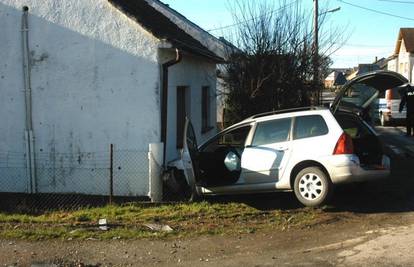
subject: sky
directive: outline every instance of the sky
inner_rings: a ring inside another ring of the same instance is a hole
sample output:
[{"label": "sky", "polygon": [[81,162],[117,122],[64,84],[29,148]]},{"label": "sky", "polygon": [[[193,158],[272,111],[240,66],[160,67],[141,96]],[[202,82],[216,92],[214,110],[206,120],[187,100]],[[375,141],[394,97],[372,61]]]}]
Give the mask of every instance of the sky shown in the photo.
[{"label": "sky", "polygon": [[[319,0],[320,11],[323,9],[328,10],[340,7],[339,11],[329,14],[327,27],[338,28],[344,29],[347,37],[346,42],[330,57],[333,61],[333,67],[337,68],[346,67],[352,67],[362,63],[372,63],[376,58],[387,57],[393,54],[398,34],[399,28],[406,27],[414,27],[414,0]],[[210,30],[234,24],[229,7],[234,0],[160,0],[182,14],[192,21],[206,30]],[[313,0],[293,0],[286,3],[300,1],[304,8],[311,11],[313,10]],[[222,36],[226,37],[226,33],[223,29],[209,32],[218,37]],[[274,0],[277,4],[280,0]],[[265,0],[255,0],[258,1],[267,1]]]}]

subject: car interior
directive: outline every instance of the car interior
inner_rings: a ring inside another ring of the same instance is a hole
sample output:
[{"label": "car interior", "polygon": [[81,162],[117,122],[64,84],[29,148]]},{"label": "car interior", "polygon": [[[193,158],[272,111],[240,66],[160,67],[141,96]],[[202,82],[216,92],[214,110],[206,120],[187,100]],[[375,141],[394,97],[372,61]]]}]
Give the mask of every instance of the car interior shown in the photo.
[{"label": "car interior", "polygon": [[220,134],[215,137],[202,147],[200,149],[198,157],[201,179],[200,183],[204,186],[215,186],[230,185],[236,183],[239,178],[241,170],[240,166],[241,156],[244,150],[245,142],[251,128],[251,125],[236,128]]},{"label": "car interior", "polygon": [[336,112],[335,117],[342,128],[352,139],[355,153],[360,159],[361,167],[368,169],[376,169],[380,167],[382,162],[383,149],[380,141],[376,135],[370,131],[366,125],[364,125],[360,118],[356,115],[351,113],[343,112]]}]

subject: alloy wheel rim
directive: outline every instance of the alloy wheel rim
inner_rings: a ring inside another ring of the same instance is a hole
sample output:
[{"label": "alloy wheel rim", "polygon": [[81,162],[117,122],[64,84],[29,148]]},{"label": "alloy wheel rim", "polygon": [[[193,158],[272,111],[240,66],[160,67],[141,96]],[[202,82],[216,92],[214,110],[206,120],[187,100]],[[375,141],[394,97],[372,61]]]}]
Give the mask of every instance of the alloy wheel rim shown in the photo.
[{"label": "alloy wheel rim", "polygon": [[317,174],[311,173],[307,173],[302,176],[299,181],[299,190],[300,194],[304,199],[308,200],[313,201],[317,199],[322,195],[324,188],[322,180]]}]

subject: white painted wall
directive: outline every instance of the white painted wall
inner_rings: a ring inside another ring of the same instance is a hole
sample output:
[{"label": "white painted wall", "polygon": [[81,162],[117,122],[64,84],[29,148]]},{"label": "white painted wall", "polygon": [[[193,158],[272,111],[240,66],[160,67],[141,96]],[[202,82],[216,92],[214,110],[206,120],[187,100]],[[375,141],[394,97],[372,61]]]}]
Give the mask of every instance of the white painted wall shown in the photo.
[{"label": "white painted wall", "polygon": [[[108,160],[109,144],[115,144],[114,195],[148,195],[148,165],[147,152],[149,143],[160,142],[160,68],[162,63],[174,58],[173,50],[158,49],[160,42],[136,23],[104,0],[45,1],[27,0],[0,0],[0,87],[0,113],[2,117],[0,125],[0,176],[3,180],[0,184],[0,191],[15,192],[27,192],[24,129],[25,121],[21,41],[21,18],[23,5],[29,6],[29,34],[32,69],[33,117],[35,140],[38,192],[53,192],[97,194],[109,194]],[[190,87],[191,105],[191,118],[200,144],[216,133],[216,128],[202,135],[201,130],[201,86],[211,86],[211,125],[216,126],[216,64],[185,53],[182,62],[170,68],[169,81],[169,106],[167,160],[172,160],[179,155],[176,146],[176,86],[186,86]]]},{"label": "white painted wall", "polygon": [[388,62],[388,70],[395,71],[399,73],[408,79],[411,83],[413,82],[414,72],[413,65],[414,67],[414,54],[407,52],[404,40],[402,40],[401,43],[400,49],[397,57],[394,59]]},{"label": "white painted wall", "polygon": [[[216,124],[216,64],[213,62],[209,62],[204,59],[184,53],[181,62],[169,68],[168,120],[167,131],[167,153],[166,158],[167,162],[179,157],[179,151],[176,147],[176,95],[178,86],[188,86],[191,101],[190,105],[190,119],[194,127],[198,143],[200,144],[217,133]],[[210,105],[210,124],[215,128],[204,134],[201,133],[202,114],[201,91],[203,86],[209,86],[211,91],[210,94],[211,98]],[[160,56],[161,62],[165,62],[175,57],[175,53],[167,50],[160,50]]]},{"label": "white painted wall", "polygon": [[396,57],[396,58],[389,61],[387,65],[387,69],[391,71],[398,72],[398,57]]},{"label": "white painted wall", "polygon": [[414,60],[414,56],[409,53],[406,48],[404,40],[402,40],[401,43],[400,50],[398,56],[398,73],[402,74],[405,77],[411,82],[412,82],[412,71]]},{"label": "white painted wall", "polygon": [[[0,162],[5,159],[4,152],[11,151],[19,155],[13,160],[9,153],[7,161],[9,165],[26,166],[22,156],[25,151],[24,134],[24,102],[21,41],[21,10],[24,5],[29,6],[29,35],[32,65],[33,118],[36,141],[37,165],[47,169],[49,165],[67,167],[67,172],[56,174],[39,171],[39,188],[45,192],[72,192],[96,194],[107,194],[107,177],[78,170],[95,160],[106,167],[106,162],[100,160],[102,155],[109,150],[109,144],[113,142],[118,150],[148,150],[148,144],[160,141],[159,85],[158,40],[104,0],[80,0],[66,1],[44,0],[0,0],[0,88],[1,92],[0,103]],[[126,195],[146,195],[148,191],[148,177],[135,177],[124,173],[124,182],[117,194]],[[16,172],[10,178],[9,191],[24,192],[26,181],[22,182],[25,172],[0,165],[0,176],[5,177],[4,172]],[[86,156],[77,167],[72,164],[74,155]],[[128,171],[128,166],[120,169]],[[87,154],[81,152],[96,152]]]}]

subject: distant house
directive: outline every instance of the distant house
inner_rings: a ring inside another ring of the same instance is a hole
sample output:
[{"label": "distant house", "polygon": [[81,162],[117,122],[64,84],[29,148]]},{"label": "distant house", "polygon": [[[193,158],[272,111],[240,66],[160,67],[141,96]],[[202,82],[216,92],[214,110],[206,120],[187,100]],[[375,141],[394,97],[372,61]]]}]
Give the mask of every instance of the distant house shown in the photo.
[{"label": "distant house", "polygon": [[374,62],[373,63],[373,64],[378,65],[381,70],[387,70],[388,68],[388,62],[393,59],[392,55],[391,57],[385,58],[383,57],[379,59],[376,57]]},{"label": "distant house", "polygon": [[408,79],[410,83],[413,83],[414,69],[413,71],[414,61],[414,28],[401,28],[398,35],[396,46],[394,52],[393,59],[388,62],[388,70],[392,70],[401,74]]},{"label": "distant house", "polygon": [[122,196],[148,196],[149,185],[148,172],[148,148],[151,143],[165,143],[165,162],[175,159],[182,146],[184,120],[186,116],[192,120],[198,140],[202,142],[216,133],[216,65],[223,62],[223,43],[203,30],[180,14],[157,0],[84,0],[80,1],[32,0],[0,0],[0,23],[1,27],[0,44],[0,112],[1,116],[0,133],[0,192],[40,193],[76,193],[106,195],[109,189],[106,169],[108,165],[110,144],[115,144],[114,194]]},{"label": "distant house", "polygon": [[325,78],[324,83],[325,88],[333,88],[345,84],[347,80],[346,80],[344,72],[340,70],[334,70]]},{"label": "distant house", "polygon": [[358,67],[355,67],[351,73],[346,77],[348,81],[354,78],[359,75],[369,72],[382,69],[378,66],[380,65],[371,63],[369,64],[358,64]]}]

